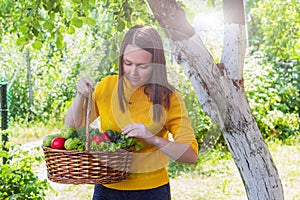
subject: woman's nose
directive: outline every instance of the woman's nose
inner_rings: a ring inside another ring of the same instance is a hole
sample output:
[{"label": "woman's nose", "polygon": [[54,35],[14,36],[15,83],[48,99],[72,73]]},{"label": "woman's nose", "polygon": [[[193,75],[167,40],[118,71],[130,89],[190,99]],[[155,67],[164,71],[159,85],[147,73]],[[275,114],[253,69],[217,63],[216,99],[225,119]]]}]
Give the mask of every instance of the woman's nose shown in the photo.
[{"label": "woman's nose", "polygon": [[131,70],[131,74],[134,75],[138,75],[138,67],[137,66],[133,66]]}]

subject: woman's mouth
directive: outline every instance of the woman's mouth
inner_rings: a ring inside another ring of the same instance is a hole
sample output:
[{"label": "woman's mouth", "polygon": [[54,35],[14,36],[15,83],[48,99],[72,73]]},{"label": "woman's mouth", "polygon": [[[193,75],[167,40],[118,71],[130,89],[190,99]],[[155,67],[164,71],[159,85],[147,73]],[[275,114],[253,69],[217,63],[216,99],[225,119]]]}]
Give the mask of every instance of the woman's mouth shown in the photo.
[{"label": "woman's mouth", "polygon": [[129,81],[132,82],[139,82],[139,78],[128,77]]}]

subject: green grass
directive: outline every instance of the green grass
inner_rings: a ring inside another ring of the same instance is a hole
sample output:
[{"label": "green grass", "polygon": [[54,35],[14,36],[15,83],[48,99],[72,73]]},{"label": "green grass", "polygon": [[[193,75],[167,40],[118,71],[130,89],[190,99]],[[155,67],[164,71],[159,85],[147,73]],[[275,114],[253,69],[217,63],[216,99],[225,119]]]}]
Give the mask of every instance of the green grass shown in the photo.
[{"label": "green grass", "polygon": [[[247,199],[246,194],[242,180],[231,156],[228,152],[220,150],[209,152],[204,159],[199,158],[200,160],[197,166],[198,170],[191,173],[185,173],[172,179],[171,178],[172,194],[174,200],[189,199],[193,200],[208,199],[226,199],[230,200],[234,199],[239,200]],[[280,142],[269,142],[268,146],[278,171],[284,190],[285,199],[293,200],[300,199],[300,191],[299,187],[300,183],[300,147],[299,138],[295,138],[287,145]]]},{"label": "green grass", "polygon": [[[208,151],[200,155],[197,164],[193,167],[188,167],[188,165],[178,165],[178,163],[171,162],[171,166],[174,173],[170,181],[173,200],[180,200],[184,199],[195,200],[209,199],[226,200],[240,200],[247,199],[243,183],[236,167],[230,153],[224,148],[217,148],[217,150]],[[284,144],[280,141],[268,141],[268,146],[277,168],[284,189],[285,199],[293,200],[300,199],[300,193],[299,189],[300,181],[300,137],[286,140]],[[9,131],[11,133],[10,138],[12,144],[22,144],[41,140],[46,135],[58,131],[62,126],[58,119],[47,124],[39,123],[33,124],[24,122],[20,124],[12,122]],[[86,200],[91,199],[93,189],[93,185],[72,185],[60,184],[51,182],[52,187],[56,190],[56,194],[47,190],[47,199],[56,200],[54,199],[63,200],[71,199]],[[35,168],[36,172],[41,179],[47,178],[45,163],[43,161],[41,165]],[[43,155],[42,149],[32,149],[33,155]]]},{"label": "green grass", "polygon": [[57,119],[55,118],[46,123],[44,122],[29,122],[25,119],[19,119],[15,121],[12,120],[9,125],[9,130],[8,128],[9,136],[9,141],[11,145],[21,144],[38,141],[38,140],[42,140],[44,136],[57,132],[62,128],[63,124],[63,120],[60,118]]}]

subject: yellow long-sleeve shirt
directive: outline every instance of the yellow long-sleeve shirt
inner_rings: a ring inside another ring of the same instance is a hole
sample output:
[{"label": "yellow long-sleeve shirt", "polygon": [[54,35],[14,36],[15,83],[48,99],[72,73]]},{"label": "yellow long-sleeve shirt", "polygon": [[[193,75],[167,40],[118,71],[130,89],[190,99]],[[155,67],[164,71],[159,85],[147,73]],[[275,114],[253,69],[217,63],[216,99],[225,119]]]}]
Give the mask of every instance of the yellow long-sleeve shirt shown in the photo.
[{"label": "yellow long-sleeve shirt", "polygon": [[[153,106],[147,95],[144,94],[144,86],[137,89],[132,88],[126,80],[124,83],[124,90],[125,96],[128,102],[128,106],[125,106],[125,112],[122,112],[119,106],[117,89],[118,87],[118,75],[107,77],[97,84],[93,96],[99,115],[101,123],[101,130],[104,131],[108,129],[119,131],[126,125],[134,123],[143,123],[152,133],[169,140],[169,133],[171,134],[175,142],[189,144],[198,155],[198,145],[183,101],[180,95],[175,91],[170,97],[170,108],[167,110],[164,109],[163,115],[159,123],[152,120]],[[130,172],[129,178],[125,181],[118,183],[104,185],[110,188],[122,190],[130,190],[149,189],[161,186],[169,182],[168,174],[166,168],[169,158],[155,147],[141,141],[137,141],[144,144],[139,152],[134,152]]]}]

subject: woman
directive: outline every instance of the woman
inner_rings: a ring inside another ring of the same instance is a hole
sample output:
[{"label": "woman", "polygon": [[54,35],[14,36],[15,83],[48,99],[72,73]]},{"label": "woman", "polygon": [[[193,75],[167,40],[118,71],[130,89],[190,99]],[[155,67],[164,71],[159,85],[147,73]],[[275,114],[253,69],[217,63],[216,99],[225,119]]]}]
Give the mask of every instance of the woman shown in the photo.
[{"label": "woman", "polygon": [[[100,116],[102,132],[108,129],[120,131],[128,137],[134,137],[138,142],[143,143],[142,149],[134,153],[129,176],[127,180],[123,182],[103,185],[95,185],[95,187],[93,199],[144,199],[157,199],[162,200],[171,198],[168,174],[166,168],[169,158],[173,159],[180,162],[191,163],[195,163],[198,156],[198,147],[184,103],[181,97],[178,93],[167,81],[166,64],[162,42],[160,37],[156,30],[149,26],[134,26],[126,34],[122,43],[119,61],[119,75],[109,76],[105,78],[97,84],[93,93],[93,104],[90,122]],[[82,78],[79,82],[77,88],[77,94],[71,106],[68,110],[66,116],[65,125],[70,125],[77,128],[82,124],[82,119],[84,99],[88,94],[89,88],[93,88],[93,84],[90,78]]]}]

